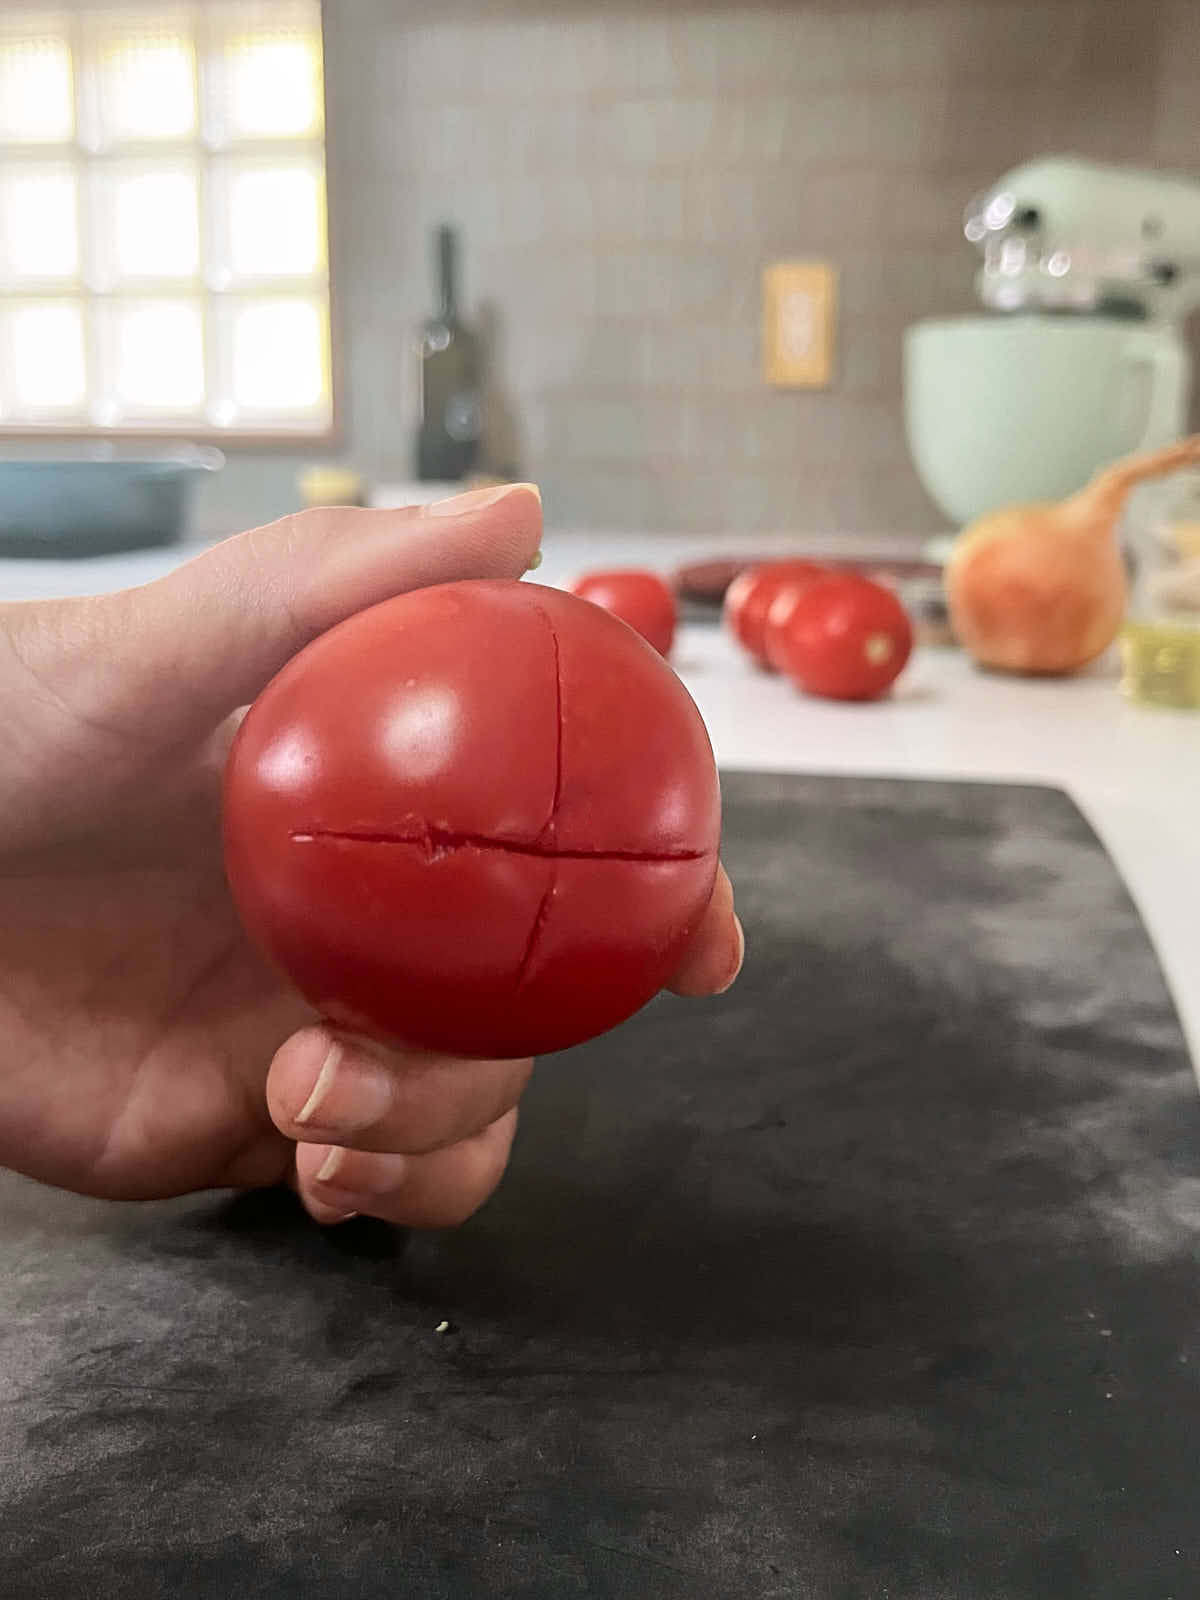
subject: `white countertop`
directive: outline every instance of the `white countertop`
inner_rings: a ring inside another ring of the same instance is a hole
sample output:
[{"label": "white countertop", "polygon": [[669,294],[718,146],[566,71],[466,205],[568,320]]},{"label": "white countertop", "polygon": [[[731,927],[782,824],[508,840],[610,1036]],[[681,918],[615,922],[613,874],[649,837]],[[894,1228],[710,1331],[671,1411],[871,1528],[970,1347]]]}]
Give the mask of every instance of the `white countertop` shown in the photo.
[{"label": "white countertop", "polygon": [[[893,697],[876,705],[850,706],[803,698],[781,680],[753,670],[717,628],[690,625],[682,629],[674,662],[706,719],[719,761],[725,768],[1030,782],[1061,786],[1075,799],[1110,851],[1142,911],[1175,996],[1195,1061],[1200,1059],[1200,716],[1139,708],[1122,700],[1112,664],[1077,679],[1041,682],[982,675],[953,650],[920,650]],[[148,580],[192,553],[181,549],[79,562],[0,561],[0,600],[96,592]],[[582,565],[632,563],[664,567],[711,552],[726,553],[737,541],[561,537],[547,540],[547,560],[539,578],[555,583]],[[799,548],[802,540],[753,540],[753,550]]]},{"label": "white countertop", "polygon": [[876,704],[852,707],[798,696],[784,680],[757,672],[718,629],[690,627],[684,630],[674,662],[703,713],[721,765],[727,768],[1041,783],[1063,788],[1074,798],[1114,858],[1144,917],[1176,999],[1194,1061],[1200,1064],[1200,716],[1139,708],[1121,698],[1113,664],[1078,679],[1030,682],[980,674],[956,650],[919,650],[892,698]]}]

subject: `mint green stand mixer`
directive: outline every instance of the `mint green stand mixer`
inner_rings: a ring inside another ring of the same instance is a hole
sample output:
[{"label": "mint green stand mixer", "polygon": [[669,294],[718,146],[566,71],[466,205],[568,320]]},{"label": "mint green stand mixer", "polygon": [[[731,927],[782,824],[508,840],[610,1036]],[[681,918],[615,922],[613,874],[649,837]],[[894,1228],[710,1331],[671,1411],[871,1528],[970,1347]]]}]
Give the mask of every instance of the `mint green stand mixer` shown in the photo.
[{"label": "mint green stand mixer", "polygon": [[1181,320],[1200,303],[1200,184],[1188,178],[1050,157],[1013,169],[969,206],[964,231],[983,257],[975,284],[985,310],[977,315],[922,321],[906,330],[904,353],[905,421],[914,464],[928,493],[955,528],[1003,505],[1066,498],[1117,457],[1167,444],[1185,433],[1192,367],[1180,330]]}]

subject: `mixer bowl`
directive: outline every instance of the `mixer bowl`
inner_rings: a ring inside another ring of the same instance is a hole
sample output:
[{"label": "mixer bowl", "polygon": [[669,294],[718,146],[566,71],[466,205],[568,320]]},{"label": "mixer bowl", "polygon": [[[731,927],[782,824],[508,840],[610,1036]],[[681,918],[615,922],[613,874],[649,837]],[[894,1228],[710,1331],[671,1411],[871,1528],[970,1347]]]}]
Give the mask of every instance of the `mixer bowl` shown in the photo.
[{"label": "mixer bowl", "polygon": [[909,446],[923,486],[952,524],[963,525],[1004,505],[1063,498],[1082,487],[1099,469],[1122,455],[1168,443],[1186,429],[1189,359],[1172,325],[1136,324],[1102,317],[988,314],[920,322],[906,330],[904,348],[904,405]]}]

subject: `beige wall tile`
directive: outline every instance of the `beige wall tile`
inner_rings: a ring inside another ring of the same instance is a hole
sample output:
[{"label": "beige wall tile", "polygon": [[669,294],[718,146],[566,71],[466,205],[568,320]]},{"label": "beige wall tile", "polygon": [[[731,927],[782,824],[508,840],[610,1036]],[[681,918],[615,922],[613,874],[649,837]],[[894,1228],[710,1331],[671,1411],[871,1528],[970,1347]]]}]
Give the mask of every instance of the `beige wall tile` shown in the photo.
[{"label": "beige wall tile", "polygon": [[[519,469],[542,480],[550,519],[565,524],[742,533],[781,528],[916,532],[940,525],[908,462],[902,419],[901,338],[913,319],[972,310],[975,257],[960,235],[968,198],[1014,162],[1055,148],[1126,161],[1168,161],[1200,173],[1200,5],[1196,0],[910,0],[811,0],[746,6],[670,0],[633,10],[576,0],[570,7],[460,0],[449,15],[432,0],[357,0],[329,7],[330,188],[347,384],[349,454],[373,476],[408,472],[413,411],[411,333],[431,301],[429,230],[445,219],[462,227],[467,303],[494,305],[498,377],[522,452]],[[776,393],[760,383],[760,269],[773,258],[823,257],[838,267],[841,305],[834,379],[828,391]]]}]

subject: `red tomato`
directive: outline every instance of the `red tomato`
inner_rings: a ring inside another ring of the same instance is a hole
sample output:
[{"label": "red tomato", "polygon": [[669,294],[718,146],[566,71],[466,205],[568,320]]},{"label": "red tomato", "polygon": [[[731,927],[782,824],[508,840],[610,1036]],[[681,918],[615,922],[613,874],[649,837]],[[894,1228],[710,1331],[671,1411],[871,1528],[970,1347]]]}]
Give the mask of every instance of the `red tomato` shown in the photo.
[{"label": "red tomato", "polygon": [[721,801],[704,722],[675,674],[640,638],[601,609],[561,592],[525,583],[476,580],[402,594],[341,624],[301,651],[262,692],[239,729],[225,776],[225,848],[229,881],[245,926],[318,1012],[338,1025],[458,1056],[510,1058],[559,1049],[606,1030],[632,1014],[670,979],[707,905],[716,871]]},{"label": "red tomato", "polygon": [[842,700],[868,700],[882,695],[901,673],[912,651],[913,634],[909,618],[892,590],[855,574],[829,575],[801,589],[779,595],[772,608],[771,631],[781,668],[799,687],[812,694]]},{"label": "red tomato", "polygon": [[726,592],[724,610],[725,621],[735,637],[760,666],[769,669],[772,665],[767,654],[765,636],[767,615],[774,598],[788,583],[823,576],[825,570],[813,562],[796,559],[763,564],[747,570],[734,579]]},{"label": "red tomato", "polygon": [[615,570],[583,574],[569,585],[570,592],[607,610],[632,627],[664,656],[669,655],[674,637],[677,615],[675,595],[666,581],[654,572],[635,570]]},{"label": "red tomato", "polygon": [[795,602],[808,586],[829,576],[829,569],[813,566],[802,572],[794,573],[775,585],[769,593],[767,610],[762,627],[763,648],[768,669],[780,672],[786,671],[780,652],[780,627],[790,615]]}]

